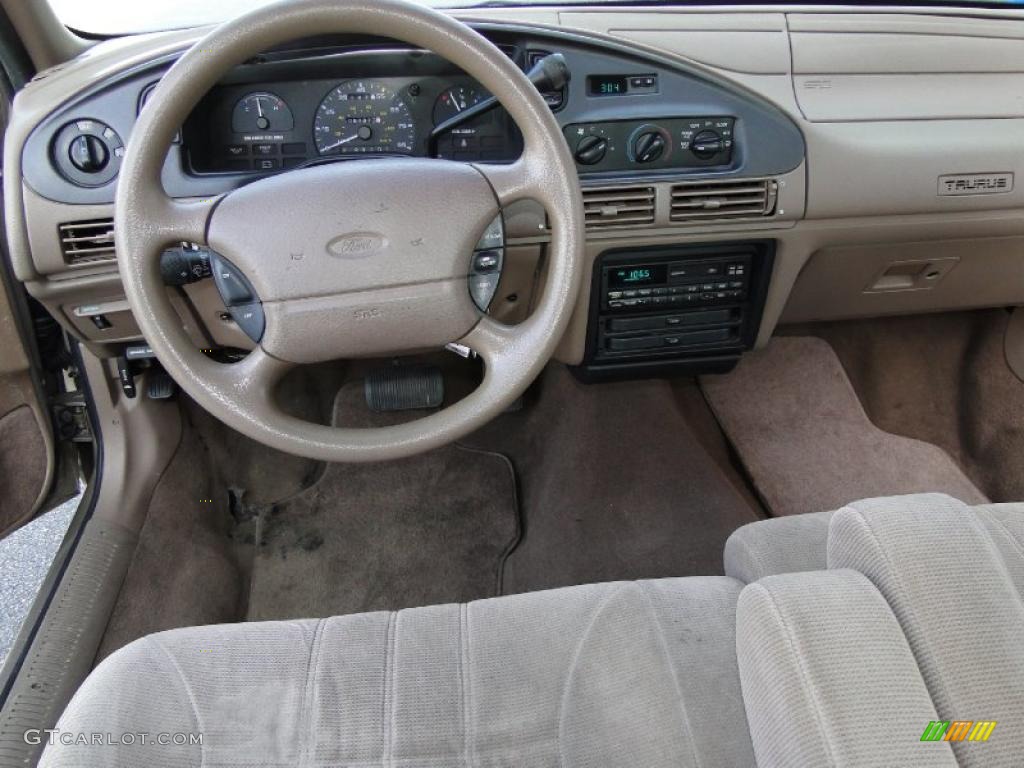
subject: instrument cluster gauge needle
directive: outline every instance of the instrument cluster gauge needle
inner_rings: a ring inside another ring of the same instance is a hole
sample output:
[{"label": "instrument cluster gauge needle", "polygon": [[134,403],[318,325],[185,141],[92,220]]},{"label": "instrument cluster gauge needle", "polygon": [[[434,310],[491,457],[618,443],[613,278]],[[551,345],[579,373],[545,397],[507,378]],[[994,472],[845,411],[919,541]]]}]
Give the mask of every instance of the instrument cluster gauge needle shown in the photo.
[{"label": "instrument cluster gauge needle", "polygon": [[358,134],[354,134],[324,147],[319,151],[323,152],[327,152],[333,149],[359,138]]},{"label": "instrument cluster gauge needle", "polygon": [[266,132],[288,132],[294,129],[294,118],[290,108],[281,98],[270,92],[255,92],[246,95],[236,103],[232,116],[232,132],[240,134],[246,134]]}]

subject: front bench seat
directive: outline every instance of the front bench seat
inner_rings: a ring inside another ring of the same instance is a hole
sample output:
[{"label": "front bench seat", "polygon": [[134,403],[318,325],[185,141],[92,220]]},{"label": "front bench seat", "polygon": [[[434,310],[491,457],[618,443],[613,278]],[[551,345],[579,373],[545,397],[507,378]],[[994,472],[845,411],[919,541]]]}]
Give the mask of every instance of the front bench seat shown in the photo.
[{"label": "front bench seat", "polygon": [[735,610],[742,583],[726,577],[695,577],[591,585],[450,605],[313,620],[212,626],[173,630],[146,637],[116,652],[97,667],[78,691],[57,726],[63,732],[80,733],[204,734],[202,745],[133,744],[101,747],[57,742],[45,750],[41,766],[288,766],[567,766],[753,767],[754,757],[741,694],[735,647]]}]

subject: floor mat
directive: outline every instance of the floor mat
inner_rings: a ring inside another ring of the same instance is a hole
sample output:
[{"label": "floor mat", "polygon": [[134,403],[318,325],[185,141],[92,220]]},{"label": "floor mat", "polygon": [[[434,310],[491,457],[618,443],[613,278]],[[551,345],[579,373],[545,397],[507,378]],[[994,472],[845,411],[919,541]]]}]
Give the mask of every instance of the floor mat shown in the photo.
[{"label": "floor mat", "polygon": [[777,516],[833,509],[860,498],[931,491],[944,492],[971,504],[988,501],[945,451],[934,445],[882,431],[869,420],[834,350],[822,339],[806,337],[775,337],[767,348],[746,357],[732,374],[703,377],[700,382],[711,406],[768,508]]},{"label": "floor mat", "polygon": [[823,323],[797,330],[822,337],[835,349],[872,421],[884,430],[933,443],[945,449],[978,487],[995,502],[1024,500],[1024,385],[1007,366],[1003,343],[1010,314],[1002,309],[989,310]]},{"label": "floor mat", "polygon": [[[514,472],[505,456],[453,444],[413,458],[376,464],[328,464],[317,484],[290,499],[259,512],[249,524],[254,551],[247,620],[320,617],[368,611],[473,600],[500,594],[504,556],[518,540],[519,525]],[[336,404],[341,416],[336,422],[360,427],[351,418],[373,418],[362,403],[362,383],[354,382],[343,387]]]},{"label": "floor mat", "polygon": [[721,574],[724,542],[734,529],[763,516],[755,500],[743,496],[742,479],[729,477],[729,468],[713,460],[705,441],[722,438],[710,414],[702,421],[694,417],[695,401],[707,412],[693,381],[675,382],[653,380],[591,385],[580,384],[564,365],[549,365],[521,411],[501,416],[467,440],[471,444],[502,451],[514,462],[519,480],[524,522],[524,538],[508,558],[505,573],[506,594],[584,583],[637,578]]}]

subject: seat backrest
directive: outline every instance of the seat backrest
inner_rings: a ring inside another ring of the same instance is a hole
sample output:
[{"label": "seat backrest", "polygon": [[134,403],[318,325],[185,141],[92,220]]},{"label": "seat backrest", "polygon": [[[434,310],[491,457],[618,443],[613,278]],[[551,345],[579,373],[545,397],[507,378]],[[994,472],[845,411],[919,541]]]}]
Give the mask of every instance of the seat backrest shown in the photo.
[{"label": "seat backrest", "polygon": [[921,743],[920,736],[928,723],[937,719],[937,713],[904,635],[882,596],[864,576],[849,569],[770,576],[743,589],[737,607],[737,649],[742,689],[758,765],[810,768],[840,766],[899,766],[903,768],[951,768],[957,764],[947,743]]},{"label": "seat backrest", "polygon": [[967,739],[953,744],[956,755],[963,766],[1020,765],[1024,751],[1024,570],[1023,523],[1007,508],[986,506],[976,511],[948,497],[914,510],[876,504],[852,504],[836,512],[831,521],[827,556],[829,568],[852,568],[866,575],[884,597],[906,636],[942,721],[960,722],[997,721],[996,737],[981,746]]}]

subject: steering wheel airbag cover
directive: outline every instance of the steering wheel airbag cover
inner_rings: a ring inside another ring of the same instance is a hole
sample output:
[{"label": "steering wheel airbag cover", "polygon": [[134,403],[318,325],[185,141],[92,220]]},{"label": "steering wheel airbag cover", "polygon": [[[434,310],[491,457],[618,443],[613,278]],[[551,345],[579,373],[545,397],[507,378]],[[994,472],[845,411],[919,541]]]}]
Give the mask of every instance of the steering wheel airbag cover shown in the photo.
[{"label": "steering wheel airbag cover", "polygon": [[474,245],[500,208],[484,176],[472,166],[440,160],[414,159],[346,160],[303,169],[257,181],[227,196],[213,211],[208,232],[208,244],[243,272],[255,289],[268,320],[262,348],[280,360],[302,363],[440,347],[467,334],[480,317],[468,293],[467,282]]}]

